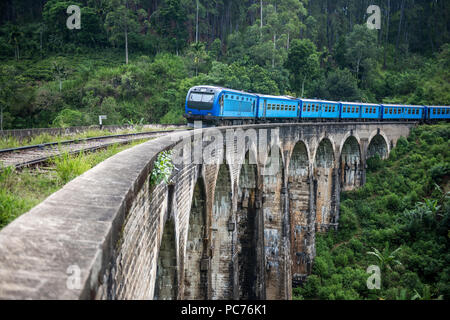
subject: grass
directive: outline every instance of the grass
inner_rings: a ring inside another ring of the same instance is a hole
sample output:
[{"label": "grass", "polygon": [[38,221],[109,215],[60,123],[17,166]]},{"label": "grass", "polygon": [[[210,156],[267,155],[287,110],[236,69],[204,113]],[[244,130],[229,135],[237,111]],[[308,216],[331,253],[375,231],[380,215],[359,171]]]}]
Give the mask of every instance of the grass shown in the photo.
[{"label": "grass", "polygon": [[[105,130],[92,129],[78,134],[66,135],[51,135],[46,133],[33,137],[22,140],[19,140],[14,137],[0,137],[0,149],[14,148],[22,146],[33,145],[37,145],[45,143],[54,142],[61,142],[67,140],[78,140],[95,137],[115,135],[121,134],[138,133],[158,131],[162,129],[143,129],[142,126],[138,126],[132,129],[125,129],[113,132]],[[163,130],[167,130],[177,129],[179,128],[167,128]]]},{"label": "grass", "polygon": [[53,159],[49,168],[41,169],[25,169],[21,171],[17,171],[11,167],[6,168],[0,172],[0,229],[4,227],[22,214],[26,212],[47,198],[47,197],[61,188],[68,182],[108,158],[119,152],[149,140],[147,139],[134,141],[126,145],[113,145],[105,149],[95,153],[72,155],[67,154],[67,153]]}]

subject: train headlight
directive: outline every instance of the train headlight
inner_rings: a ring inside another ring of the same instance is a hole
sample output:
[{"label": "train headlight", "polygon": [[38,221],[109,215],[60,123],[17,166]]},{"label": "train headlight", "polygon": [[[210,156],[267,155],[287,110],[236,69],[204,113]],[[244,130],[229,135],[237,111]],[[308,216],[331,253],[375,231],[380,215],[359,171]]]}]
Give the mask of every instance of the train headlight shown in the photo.
[{"label": "train headlight", "polygon": [[192,114],[192,111],[187,112],[190,114]]},{"label": "train headlight", "polygon": [[210,116],[213,114],[209,113],[206,115]]}]

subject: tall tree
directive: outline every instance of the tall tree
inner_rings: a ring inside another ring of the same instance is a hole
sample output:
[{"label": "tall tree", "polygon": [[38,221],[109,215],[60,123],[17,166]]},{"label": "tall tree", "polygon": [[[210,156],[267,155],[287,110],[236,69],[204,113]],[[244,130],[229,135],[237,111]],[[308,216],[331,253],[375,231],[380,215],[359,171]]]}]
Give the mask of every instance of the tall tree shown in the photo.
[{"label": "tall tree", "polygon": [[361,66],[363,62],[368,62],[369,59],[376,57],[377,53],[377,34],[376,30],[370,30],[364,25],[354,25],[353,31],[346,37],[346,48],[347,48],[345,56],[350,65],[352,66],[354,71],[357,78],[359,77],[360,73]]},{"label": "tall tree", "polygon": [[137,12],[131,9],[132,7],[136,8],[136,3],[132,0],[111,0],[111,11],[107,13],[105,21],[105,27],[109,35],[110,42],[117,46],[123,38],[125,47],[125,60],[127,65],[129,61],[129,52],[128,43],[129,33],[133,33],[137,32],[139,28],[138,19],[138,13],[141,15],[146,15],[145,10],[140,10]]},{"label": "tall tree", "polygon": [[301,90],[301,97],[303,97],[305,89],[305,83],[307,80],[311,80],[318,75],[320,67],[318,53],[315,45],[308,39],[300,40],[296,39],[292,41],[285,66],[291,73],[290,77],[291,87],[297,91]]}]

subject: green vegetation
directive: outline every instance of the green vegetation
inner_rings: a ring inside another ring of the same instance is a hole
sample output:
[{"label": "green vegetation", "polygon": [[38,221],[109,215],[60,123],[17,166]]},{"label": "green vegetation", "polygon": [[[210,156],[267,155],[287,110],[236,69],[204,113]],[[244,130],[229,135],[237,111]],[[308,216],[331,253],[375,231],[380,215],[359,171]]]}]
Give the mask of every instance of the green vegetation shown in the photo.
[{"label": "green vegetation", "polygon": [[[298,299],[425,299],[450,298],[450,256],[449,252],[450,240],[450,185],[449,181],[450,167],[450,124],[415,127],[407,139],[401,138],[385,162],[378,157],[370,159],[366,185],[358,190],[341,194],[341,201],[339,230],[315,236],[317,253],[312,272],[303,287],[294,289],[294,296]],[[379,265],[381,272],[381,290],[369,290],[366,285],[369,275],[365,270],[371,265]]]},{"label": "green vegetation", "polygon": [[[399,102],[413,104],[450,104],[450,32],[447,21],[450,11],[450,2],[443,0],[429,1],[425,0],[375,1],[371,2],[381,7],[381,30],[369,30],[366,26],[367,1],[341,0],[291,0],[197,1],[185,0],[80,0],[68,2],[64,0],[24,1],[5,0],[0,3],[0,129],[97,124],[98,115],[107,114],[106,124],[138,122],[183,123],[183,107],[188,87],[199,84],[212,84],[256,92],[338,100],[373,102]],[[70,30],[66,27],[67,7],[75,4],[81,7],[81,30]]]},{"label": "green vegetation", "polygon": [[17,171],[10,167],[6,168],[0,172],[0,229],[22,214],[28,211],[77,176],[83,173],[109,157],[117,153],[147,140],[136,140],[129,144],[125,145],[113,145],[104,150],[95,153],[72,155],[64,154],[59,157],[54,158],[49,168],[39,169],[25,169],[21,171]]},{"label": "green vegetation", "polygon": [[174,168],[172,161],[172,151],[162,151],[158,156],[154,163],[154,166],[151,174],[150,183],[151,186],[154,186],[158,184],[163,181],[166,183],[169,183],[169,179],[171,175]]}]

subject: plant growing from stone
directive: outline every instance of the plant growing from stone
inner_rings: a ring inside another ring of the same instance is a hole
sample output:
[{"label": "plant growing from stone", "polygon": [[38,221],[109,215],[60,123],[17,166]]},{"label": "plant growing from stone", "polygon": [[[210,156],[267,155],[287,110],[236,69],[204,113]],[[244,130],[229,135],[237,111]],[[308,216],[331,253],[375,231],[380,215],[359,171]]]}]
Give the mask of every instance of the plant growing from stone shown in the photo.
[{"label": "plant growing from stone", "polygon": [[152,187],[158,184],[163,181],[167,184],[171,181],[169,181],[171,175],[174,168],[172,161],[172,151],[164,151],[160,153],[155,161],[153,170],[151,174],[150,183]]}]

